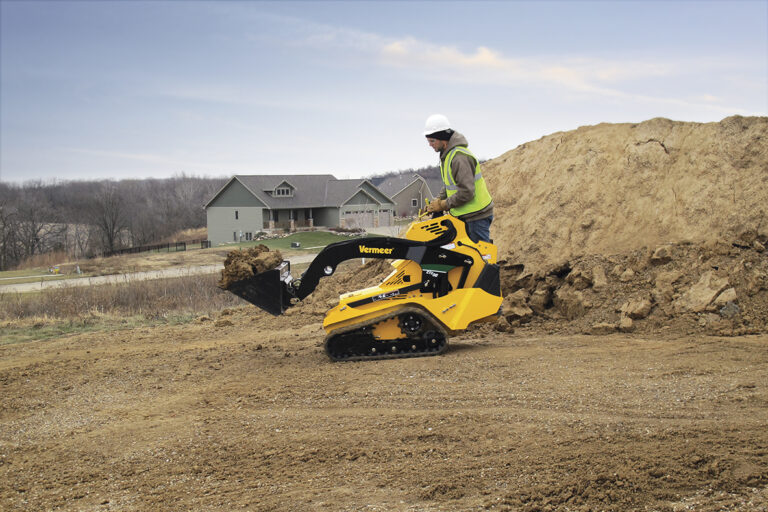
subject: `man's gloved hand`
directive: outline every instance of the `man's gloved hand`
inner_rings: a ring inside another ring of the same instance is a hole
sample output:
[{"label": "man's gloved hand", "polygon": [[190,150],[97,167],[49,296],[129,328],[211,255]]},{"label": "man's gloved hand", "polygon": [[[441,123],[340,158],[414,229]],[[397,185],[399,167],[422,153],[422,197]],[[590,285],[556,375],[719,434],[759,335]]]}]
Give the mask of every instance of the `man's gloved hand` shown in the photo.
[{"label": "man's gloved hand", "polygon": [[446,201],[442,199],[436,199],[433,199],[427,207],[426,210],[428,213],[443,212],[446,208]]}]

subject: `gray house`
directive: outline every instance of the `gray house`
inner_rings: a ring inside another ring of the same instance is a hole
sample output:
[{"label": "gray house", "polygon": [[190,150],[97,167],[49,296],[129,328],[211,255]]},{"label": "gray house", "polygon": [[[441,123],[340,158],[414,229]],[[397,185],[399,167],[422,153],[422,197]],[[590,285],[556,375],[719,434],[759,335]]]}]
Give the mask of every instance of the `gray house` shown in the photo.
[{"label": "gray house", "polygon": [[375,181],[378,188],[395,202],[395,215],[402,217],[410,217],[416,215],[419,209],[424,207],[425,200],[430,200],[438,195],[442,189],[442,179],[427,179],[416,173],[403,173]]},{"label": "gray house", "polygon": [[366,179],[339,180],[331,175],[235,175],[206,205],[208,239],[214,244],[251,240],[258,232],[276,230],[293,230],[320,227],[364,228],[392,225],[395,202]]}]

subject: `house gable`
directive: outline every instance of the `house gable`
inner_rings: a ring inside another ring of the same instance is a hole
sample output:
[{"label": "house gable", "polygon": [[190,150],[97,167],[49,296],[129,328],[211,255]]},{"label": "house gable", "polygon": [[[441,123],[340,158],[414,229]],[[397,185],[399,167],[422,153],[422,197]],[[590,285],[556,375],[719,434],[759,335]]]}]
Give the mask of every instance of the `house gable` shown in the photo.
[{"label": "house gable", "polygon": [[296,187],[289,182],[285,180],[270,190],[265,190],[265,193],[269,194],[271,197],[280,198],[289,198],[293,197],[295,193]]},{"label": "house gable", "polygon": [[216,207],[265,207],[266,205],[249,189],[235,176],[205,205],[205,208]]},{"label": "house gable", "polygon": [[394,204],[393,200],[376,187],[368,180],[364,180],[360,185],[360,189],[363,190],[376,200],[379,203],[385,206]]},{"label": "house gable", "polygon": [[364,190],[360,190],[347,200],[342,203],[343,206],[350,205],[369,205],[367,204],[377,205],[381,203],[369,193]]}]

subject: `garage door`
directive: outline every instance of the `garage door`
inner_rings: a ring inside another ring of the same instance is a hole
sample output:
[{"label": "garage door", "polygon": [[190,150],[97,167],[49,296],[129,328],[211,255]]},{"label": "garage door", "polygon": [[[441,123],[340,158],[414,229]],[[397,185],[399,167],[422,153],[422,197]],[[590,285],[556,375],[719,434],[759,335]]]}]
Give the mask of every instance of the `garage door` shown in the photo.
[{"label": "garage door", "polygon": [[361,211],[348,212],[344,217],[345,223],[348,228],[361,228],[372,227],[373,225],[374,211]]}]

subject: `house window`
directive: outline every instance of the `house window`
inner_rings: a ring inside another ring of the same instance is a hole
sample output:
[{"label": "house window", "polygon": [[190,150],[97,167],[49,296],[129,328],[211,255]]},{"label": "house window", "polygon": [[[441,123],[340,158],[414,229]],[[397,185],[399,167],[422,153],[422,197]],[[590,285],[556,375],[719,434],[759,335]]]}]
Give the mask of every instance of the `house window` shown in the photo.
[{"label": "house window", "polygon": [[236,242],[237,242],[237,232],[233,232],[233,241]]},{"label": "house window", "polygon": [[416,198],[412,199],[412,207],[418,207],[418,199],[414,199]]},{"label": "house window", "polygon": [[236,210],[234,211],[235,217],[236,220],[239,219],[239,211]]},{"label": "house window", "polygon": [[246,232],[245,235],[245,237],[247,241],[251,241],[252,239],[252,232]]},{"label": "house window", "polygon": [[291,190],[289,187],[278,187],[275,191],[275,196],[288,197],[292,195]]}]

